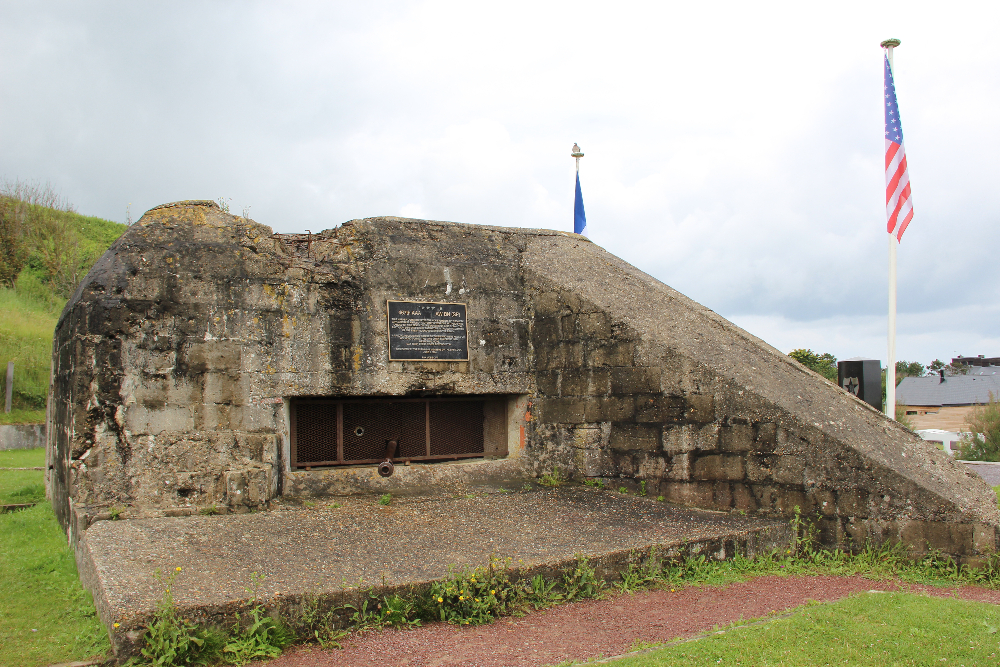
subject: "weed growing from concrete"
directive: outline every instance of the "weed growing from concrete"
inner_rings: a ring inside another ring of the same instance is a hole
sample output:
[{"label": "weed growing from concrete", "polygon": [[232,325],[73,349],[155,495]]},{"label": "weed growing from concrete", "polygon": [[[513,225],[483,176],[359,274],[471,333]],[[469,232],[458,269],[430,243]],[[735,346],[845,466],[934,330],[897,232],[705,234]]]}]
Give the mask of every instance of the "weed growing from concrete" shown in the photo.
[{"label": "weed growing from concrete", "polygon": [[351,617],[351,622],[357,631],[377,630],[386,627],[398,626],[407,627],[419,626],[421,621],[418,615],[418,600],[413,597],[405,597],[395,593],[381,598],[376,597],[370,591],[362,601],[360,609],[351,607],[354,611]]},{"label": "weed growing from concrete", "polygon": [[341,641],[348,635],[348,631],[336,628],[337,614],[343,608],[324,608],[320,596],[315,593],[305,593],[302,598],[297,613],[289,615],[287,622],[297,641],[310,643],[314,642],[324,649],[334,648],[338,649],[342,648]]},{"label": "weed growing from concrete", "polygon": [[562,477],[558,466],[553,466],[551,472],[543,474],[539,477],[538,482],[541,485],[549,487],[558,487],[565,483],[566,479]]},{"label": "weed growing from concrete", "polygon": [[[656,585],[664,582],[664,564],[654,545],[645,557],[639,557],[637,562],[631,562],[626,570],[621,573],[622,581],[614,584],[621,592],[630,593]],[[633,557],[638,557],[638,553],[633,552]]]},{"label": "weed growing from concrete", "polygon": [[215,515],[220,514],[219,510],[213,503],[213,505],[202,507],[198,509],[198,514],[206,516]]},{"label": "weed growing from concrete", "polygon": [[240,623],[241,618],[237,614],[237,624],[230,639],[223,648],[223,656],[226,661],[240,666],[253,660],[277,658],[284,648],[294,641],[293,632],[284,623],[269,616],[259,600],[258,590],[265,578],[254,571],[250,588],[246,589],[251,596],[251,608],[247,615],[248,624],[243,628]]},{"label": "weed growing from concrete", "polygon": [[392,497],[391,493],[386,493],[380,497],[379,501],[379,505],[388,506],[392,501]]},{"label": "weed growing from concrete", "polygon": [[[175,579],[182,568],[178,567],[164,580],[159,570],[155,571],[155,576],[165,587],[163,595],[158,605],[153,621],[147,628],[143,638],[145,643],[139,653],[151,664],[165,667],[185,665],[204,665],[214,663],[219,659],[223,641],[219,634],[181,617],[175,607],[172,590]],[[133,664],[143,664],[137,660]]]},{"label": "weed growing from concrete", "polygon": [[578,554],[575,567],[568,568],[563,572],[562,581],[563,587],[562,600],[567,602],[581,599],[598,598],[602,596],[602,592],[606,585],[605,581],[597,577],[595,570],[589,564],[588,558]]},{"label": "weed growing from concrete", "polygon": [[605,483],[603,479],[597,478],[592,479],[588,479],[584,481],[585,485],[600,489],[605,489]]},{"label": "weed growing from concrete", "polygon": [[109,508],[110,520],[112,521],[116,521],[120,519],[121,515],[124,511],[124,508],[117,506],[113,506]]},{"label": "weed growing from concrete", "polygon": [[525,594],[525,602],[537,610],[549,607],[558,603],[560,598],[559,594],[553,590],[557,585],[559,581],[547,579],[542,574],[537,574],[530,580],[528,588]]},{"label": "weed growing from concrete", "polygon": [[624,486],[620,486],[618,489],[618,492],[622,494],[626,494],[628,493],[628,489]]},{"label": "weed growing from concrete", "polygon": [[641,480],[640,482],[640,486],[639,495],[645,497],[647,494],[647,484],[645,480]]},{"label": "weed growing from concrete", "polygon": [[665,502],[665,497],[662,495],[660,495],[655,499],[659,502]]},{"label": "weed growing from concrete", "polygon": [[477,625],[487,623],[501,616],[511,614],[521,603],[523,594],[522,586],[511,580],[509,567],[510,561],[491,557],[487,565],[473,569],[465,568],[450,571],[447,580],[432,582],[429,591],[429,605],[439,620],[458,625]]}]

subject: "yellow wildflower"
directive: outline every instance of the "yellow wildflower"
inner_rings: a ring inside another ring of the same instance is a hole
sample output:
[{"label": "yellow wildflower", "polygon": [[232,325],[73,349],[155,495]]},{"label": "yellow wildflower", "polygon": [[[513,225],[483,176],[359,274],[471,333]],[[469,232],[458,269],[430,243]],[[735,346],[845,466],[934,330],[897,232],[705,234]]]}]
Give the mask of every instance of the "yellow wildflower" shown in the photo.
[{"label": "yellow wildflower", "polygon": [[493,590],[489,591],[491,592],[491,595],[495,595],[496,592],[494,588]]},{"label": "yellow wildflower", "polygon": [[462,601],[464,601],[464,596],[459,596],[459,600]]},{"label": "yellow wildflower", "polygon": [[179,565],[177,568],[176,566],[176,571],[179,572],[183,571],[182,570],[182,569]]},{"label": "yellow wildflower", "polygon": [[116,622],[113,625],[114,628],[116,628],[120,627],[120,623]]},{"label": "yellow wildflower", "polygon": [[439,597],[438,600],[439,603],[443,603],[443,598],[441,597]]}]

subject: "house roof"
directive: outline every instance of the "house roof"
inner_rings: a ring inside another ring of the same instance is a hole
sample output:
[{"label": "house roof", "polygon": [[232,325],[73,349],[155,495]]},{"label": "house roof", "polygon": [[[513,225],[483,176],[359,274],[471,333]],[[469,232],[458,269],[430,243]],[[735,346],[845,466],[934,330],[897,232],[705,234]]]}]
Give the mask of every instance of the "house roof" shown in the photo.
[{"label": "house roof", "polygon": [[942,406],[955,405],[969,405],[987,403],[990,399],[990,392],[1000,399],[1000,375],[975,375],[950,376],[942,378],[938,375],[919,377],[905,377],[895,390],[897,403],[908,405]]}]

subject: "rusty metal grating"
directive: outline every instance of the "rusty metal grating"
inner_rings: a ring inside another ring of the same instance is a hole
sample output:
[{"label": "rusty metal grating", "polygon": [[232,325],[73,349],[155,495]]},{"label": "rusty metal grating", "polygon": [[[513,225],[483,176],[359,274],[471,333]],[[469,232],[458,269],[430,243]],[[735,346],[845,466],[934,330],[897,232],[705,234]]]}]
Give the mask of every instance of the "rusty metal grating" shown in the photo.
[{"label": "rusty metal grating", "polygon": [[483,401],[464,401],[458,402],[434,401],[429,403],[430,431],[430,455],[443,455],[463,453],[483,453],[484,449]]},{"label": "rusty metal grating", "polygon": [[345,403],[343,410],[343,460],[348,461],[382,460],[387,440],[397,439],[400,449],[395,458],[415,457],[425,455],[426,449],[425,407],[423,403],[413,402],[379,402],[375,403]]},{"label": "rusty metal grating", "polygon": [[418,460],[449,459],[484,456],[484,401],[456,399],[338,400],[328,399],[302,399],[291,402],[291,466],[296,467],[376,463],[383,460],[387,440],[396,440],[400,445],[393,460]]},{"label": "rusty metal grating", "polygon": [[296,458],[301,461],[324,462],[337,460],[337,406],[334,402],[325,401],[323,402],[303,402],[296,405],[295,415],[296,437]]}]

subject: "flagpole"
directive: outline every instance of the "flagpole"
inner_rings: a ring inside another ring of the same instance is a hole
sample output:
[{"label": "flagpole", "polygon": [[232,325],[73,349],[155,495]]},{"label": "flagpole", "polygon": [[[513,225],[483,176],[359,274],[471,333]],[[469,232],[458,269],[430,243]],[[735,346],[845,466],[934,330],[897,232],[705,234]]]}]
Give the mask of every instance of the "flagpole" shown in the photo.
[{"label": "flagpole", "polygon": [[[896,402],[895,398],[896,354],[896,321],[897,299],[897,244],[893,232],[888,232],[889,254],[888,334],[888,356],[886,372],[886,395],[885,414],[895,420],[895,410]],[[901,43],[899,39],[889,39],[881,42],[880,46],[886,50],[888,63],[891,71],[893,66],[893,49]]]},{"label": "flagpole", "polygon": [[584,155],[578,144],[574,143],[571,154],[575,158],[576,164],[576,185],[574,207],[574,232],[586,236],[587,234],[586,219],[584,210],[579,176],[580,160]]}]

